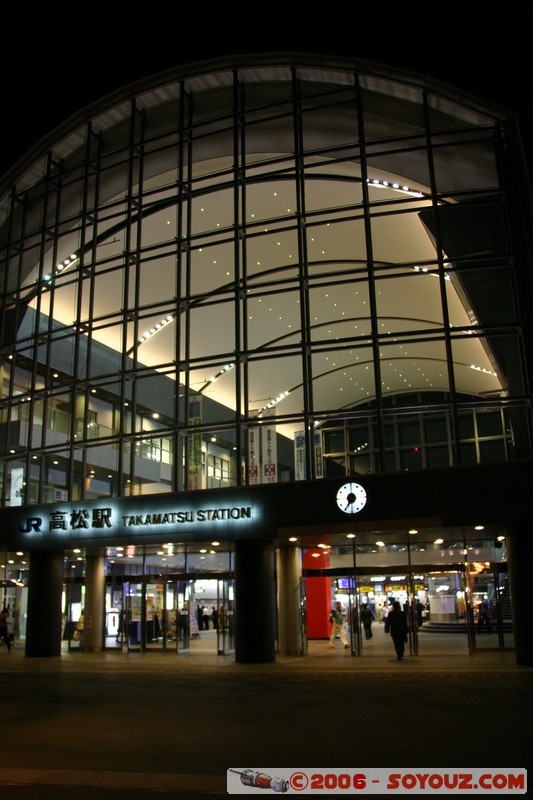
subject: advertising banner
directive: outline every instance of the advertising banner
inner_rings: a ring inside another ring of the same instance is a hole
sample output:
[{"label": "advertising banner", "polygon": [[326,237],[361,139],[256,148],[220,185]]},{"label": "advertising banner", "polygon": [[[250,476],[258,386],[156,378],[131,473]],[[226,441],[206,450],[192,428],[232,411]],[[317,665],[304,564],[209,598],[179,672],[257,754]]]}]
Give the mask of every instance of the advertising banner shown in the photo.
[{"label": "advertising banner", "polygon": [[[276,429],[275,425],[268,425],[261,428],[262,450],[262,483],[276,483],[278,479],[277,476],[277,452]],[[264,411],[264,416],[275,416],[275,411],[272,409]]]}]

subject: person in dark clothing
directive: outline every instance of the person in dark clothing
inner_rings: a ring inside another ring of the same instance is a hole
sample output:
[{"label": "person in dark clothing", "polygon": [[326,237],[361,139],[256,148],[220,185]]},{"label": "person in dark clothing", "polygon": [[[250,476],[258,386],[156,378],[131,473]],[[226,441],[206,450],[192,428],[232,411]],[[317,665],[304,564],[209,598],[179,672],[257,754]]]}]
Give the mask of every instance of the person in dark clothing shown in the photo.
[{"label": "person in dark clothing", "polygon": [[8,610],[4,607],[0,613],[0,639],[2,639],[6,645],[8,652],[11,650],[11,640],[9,635],[8,620]]},{"label": "person in dark clothing", "polygon": [[492,628],[490,620],[488,599],[484,598],[483,597],[478,608],[478,632],[482,631],[484,624],[486,627],[488,632],[491,633],[492,632]]},{"label": "person in dark clothing", "polygon": [[397,656],[397,660],[401,660],[404,655],[405,644],[407,641],[408,627],[407,618],[405,612],[401,610],[400,603],[396,601],[393,604],[393,610],[388,614],[386,625],[386,632],[389,632],[393,640],[395,649]]},{"label": "person in dark clothing", "polygon": [[362,607],[360,616],[365,632],[365,637],[367,640],[372,638],[372,623],[375,619],[373,613],[366,602]]}]

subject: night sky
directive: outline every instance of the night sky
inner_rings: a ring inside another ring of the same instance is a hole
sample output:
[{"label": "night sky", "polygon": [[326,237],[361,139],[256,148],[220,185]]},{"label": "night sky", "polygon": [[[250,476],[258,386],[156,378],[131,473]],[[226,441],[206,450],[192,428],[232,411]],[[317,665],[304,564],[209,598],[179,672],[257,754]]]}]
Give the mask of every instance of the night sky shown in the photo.
[{"label": "night sky", "polygon": [[[88,104],[129,83],[178,65],[227,55],[266,52],[293,52],[349,56],[419,73],[460,88],[517,113],[533,174],[533,115],[530,110],[531,92],[529,85],[533,71],[531,24],[526,19],[528,4],[500,4],[509,12],[504,16],[500,11],[491,22],[486,21],[487,3],[449,3],[450,13],[444,4],[420,3],[401,4],[408,11],[398,12],[392,4],[371,4],[377,10],[361,11],[356,3],[326,3],[313,12],[310,4],[270,4],[260,11],[260,5],[233,3],[191,3],[196,10],[183,11],[183,3],[109,3],[49,3],[44,7],[10,2],[9,10],[0,12],[0,79],[2,147],[0,157],[0,174],[4,173],[39,139]],[[288,9],[303,20],[282,21]],[[459,17],[458,9],[466,9]]]}]

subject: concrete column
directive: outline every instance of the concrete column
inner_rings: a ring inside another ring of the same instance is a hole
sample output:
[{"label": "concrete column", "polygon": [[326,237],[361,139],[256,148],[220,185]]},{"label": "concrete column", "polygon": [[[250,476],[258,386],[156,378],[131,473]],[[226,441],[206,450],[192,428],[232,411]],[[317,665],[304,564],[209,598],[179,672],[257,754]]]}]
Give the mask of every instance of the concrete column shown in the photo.
[{"label": "concrete column", "polygon": [[513,624],[515,648],[516,665],[533,666],[533,638],[531,634],[531,593],[529,588],[531,567],[533,560],[533,533],[530,529],[531,523],[525,523],[521,526],[514,526],[509,529],[506,543],[507,549],[511,597],[513,616]]},{"label": "concrete column", "polygon": [[27,621],[25,655],[31,657],[52,657],[59,656],[61,652],[62,615],[61,604],[63,584],[64,560],[63,552],[44,552],[30,554],[30,576],[28,590]]},{"label": "concrete column", "polygon": [[278,640],[278,651],[280,655],[289,656],[297,656],[302,655],[304,649],[302,640],[301,617],[301,591],[300,587],[302,574],[300,548],[296,547],[278,548],[276,555],[277,577]]},{"label": "concrete column", "polygon": [[101,555],[87,554],[86,559],[85,586],[86,586],[84,616],[83,650],[87,652],[97,652],[102,650],[104,646],[105,582],[104,559]]},{"label": "concrete column", "polygon": [[269,541],[236,541],[235,548],[235,645],[236,661],[242,663],[266,663],[275,661],[275,597],[273,560],[274,562],[273,546]]}]

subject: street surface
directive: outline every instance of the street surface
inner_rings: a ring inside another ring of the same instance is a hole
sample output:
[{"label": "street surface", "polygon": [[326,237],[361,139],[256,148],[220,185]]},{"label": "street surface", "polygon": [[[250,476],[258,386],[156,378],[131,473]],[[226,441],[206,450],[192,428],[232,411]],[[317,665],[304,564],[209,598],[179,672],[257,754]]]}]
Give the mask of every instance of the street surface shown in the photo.
[{"label": "street surface", "polygon": [[422,659],[408,658],[398,663],[389,656],[374,664],[335,650],[320,669],[312,659],[297,665],[241,665],[230,662],[220,666],[178,659],[175,655],[71,655],[57,659],[30,659],[0,651],[1,752],[0,789],[1,800],[61,800],[70,796],[80,800],[145,800],[188,797],[212,797],[225,793],[227,767],[247,767],[271,772],[280,767],[407,767],[411,768],[532,767],[530,732],[533,726],[532,668],[514,668],[512,659],[496,657],[491,669],[465,657],[428,670]]}]

